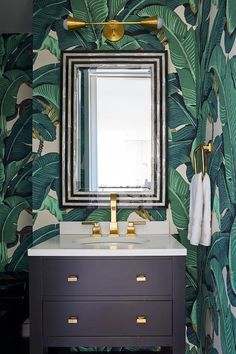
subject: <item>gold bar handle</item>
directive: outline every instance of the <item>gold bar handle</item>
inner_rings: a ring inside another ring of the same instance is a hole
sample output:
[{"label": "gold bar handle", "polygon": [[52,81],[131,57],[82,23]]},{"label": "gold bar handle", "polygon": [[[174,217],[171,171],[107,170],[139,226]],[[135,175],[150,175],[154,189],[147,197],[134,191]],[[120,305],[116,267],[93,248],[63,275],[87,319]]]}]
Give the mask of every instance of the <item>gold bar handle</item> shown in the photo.
[{"label": "gold bar handle", "polygon": [[70,316],[68,319],[68,324],[77,324],[79,320],[78,317],[74,316]]},{"label": "gold bar handle", "polygon": [[76,275],[70,275],[70,277],[69,275],[67,279],[68,281],[69,282],[77,282],[79,279],[80,278]]},{"label": "gold bar handle", "polygon": [[146,280],[146,275],[141,274],[136,276],[136,281],[139,282],[145,282]]},{"label": "gold bar handle", "polygon": [[146,324],[147,323],[147,319],[143,316],[138,316],[136,320],[136,323],[139,324]]}]

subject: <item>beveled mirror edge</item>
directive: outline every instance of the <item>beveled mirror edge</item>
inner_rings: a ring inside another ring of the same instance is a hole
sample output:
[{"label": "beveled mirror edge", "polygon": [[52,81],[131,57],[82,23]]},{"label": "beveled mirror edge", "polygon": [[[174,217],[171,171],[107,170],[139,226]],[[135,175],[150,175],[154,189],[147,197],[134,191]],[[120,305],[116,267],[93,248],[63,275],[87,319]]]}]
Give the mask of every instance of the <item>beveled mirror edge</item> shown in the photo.
[{"label": "beveled mirror edge", "polygon": [[94,58],[113,58],[117,62],[122,58],[132,57],[140,60],[146,58],[160,61],[161,70],[162,90],[160,93],[160,131],[161,143],[160,147],[162,154],[161,164],[159,172],[160,177],[160,198],[155,198],[155,196],[144,193],[133,193],[127,197],[122,197],[122,193],[117,193],[118,197],[118,207],[124,208],[126,207],[133,208],[142,207],[146,208],[159,207],[167,207],[167,111],[166,103],[167,95],[167,51],[151,51],[135,52],[131,51],[123,52],[73,52],[67,51],[62,52],[61,83],[62,83],[61,102],[62,121],[61,128],[61,194],[60,203],[61,207],[73,208],[74,207],[109,207],[110,197],[110,192],[104,193],[93,192],[87,193],[79,192],[77,196],[72,194],[72,179],[71,168],[73,157],[70,144],[68,148],[66,142],[68,141],[67,116],[68,108],[70,115],[72,110],[71,105],[73,98],[67,99],[66,90],[68,86],[68,79],[66,75],[68,67],[68,58],[76,58],[94,60]]}]

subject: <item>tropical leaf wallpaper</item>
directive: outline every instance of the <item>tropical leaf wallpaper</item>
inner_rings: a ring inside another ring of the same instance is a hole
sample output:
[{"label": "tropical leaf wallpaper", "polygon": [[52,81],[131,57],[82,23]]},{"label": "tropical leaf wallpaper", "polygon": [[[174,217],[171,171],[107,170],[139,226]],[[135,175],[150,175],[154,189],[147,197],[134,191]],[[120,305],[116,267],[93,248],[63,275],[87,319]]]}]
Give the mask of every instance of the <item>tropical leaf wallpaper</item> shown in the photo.
[{"label": "tropical leaf wallpaper", "polygon": [[12,255],[17,246],[21,247],[22,243],[27,239],[32,232],[32,162],[34,155],[32,152],[32,136],[31,132],[32,118],[32,49],[32,36],[27,34],[4,34],[0,36],[0,272],[11,270]]},{"label": "tropical leaf wallpaper", "polygon": [[[101,50],[167,50],[169,55],[168,92],[168,132],[169,178],[168,189],[169,207],[149,210],[119,209],[118,220],[127,220],[133,212],[138,217],[150,220],[170,220],[172,231],[177,239],[188,249],[186,265],[186,353],[234,354],[236,350],[236,118],[236,10],[235,0],[49,0],[35,0],[33,23],[34,70],[33,75],[33,112],[28,98],[18,102],[16,98],[22,85],[31,86],[31,59],[29,52],[31,37],[27,35],[1,35],[0,41],[0,236],[1,271],[28,271],[27,248],[54,236],[59,232],[58,221],[110,220],[110,210],[88,208],[60,209],[58,201],[60,197],[60,156],[59,152],[60,108],[60,59],[62,50],[90,51]],[[207,161],[212,190],[212,244],[208,248],[191,246],[187,238],[189,203],[189,186],[193,173],[191,160],[195,146],[212,140],[214,148]],[[63,29],[63,20],[69,14],[86,21],[104,21],[110,19],[131,21],[157,15],[163,18],[164,28],[158,33],[137,25],[133,26],[127,25],[125,35],[120,41],[113,43],[106,40],[101,33],[102,28],[90,26],[74,32],[68,32]],[[19,220],[24,212],[32,216],[34,231],[32,235],[28,224],[19,229]],[[33,154],[31,148],[31,135],[29,131],[31,124],[33,128]],[[111,349],[103,348],[105,352]]]}]

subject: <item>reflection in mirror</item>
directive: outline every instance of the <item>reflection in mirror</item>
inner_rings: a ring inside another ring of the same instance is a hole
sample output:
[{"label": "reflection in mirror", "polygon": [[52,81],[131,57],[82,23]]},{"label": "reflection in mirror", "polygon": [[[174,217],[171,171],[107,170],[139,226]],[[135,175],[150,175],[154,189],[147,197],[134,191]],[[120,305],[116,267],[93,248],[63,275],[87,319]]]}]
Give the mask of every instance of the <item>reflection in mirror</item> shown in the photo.
[{"label": "reflection in mirror", "polygon": [[62,206],[68,207],[83,206],[95,206],[108,207],[111,191],[117,194],[118,207],[140,207],[166,206],[166,69],[167,61],[165,52],[103,52],[81,53],[68,51],[63,53],[62,67],[62,129],[61,133],[62,167],[61,177],[62,183]]},{"label": "reflection in mirror", "polygon": [[[83,79],[84,95],[84,104],[79,106],[80,110],[77,115],[77,128],[78,140],[84,143],[84,149],[78,149],[77,188],[82,191],[149,191],[151,187],[151,134],[152,130],[151,109],[151,69],[113,69],[94,68],[81,71],[78,76],[78,85],[81,86]],[[80,112],[82,106],[85,112]],[[84,125],[84,131],[80,127]],[[82,91],[78,89],[78,93]]]}]

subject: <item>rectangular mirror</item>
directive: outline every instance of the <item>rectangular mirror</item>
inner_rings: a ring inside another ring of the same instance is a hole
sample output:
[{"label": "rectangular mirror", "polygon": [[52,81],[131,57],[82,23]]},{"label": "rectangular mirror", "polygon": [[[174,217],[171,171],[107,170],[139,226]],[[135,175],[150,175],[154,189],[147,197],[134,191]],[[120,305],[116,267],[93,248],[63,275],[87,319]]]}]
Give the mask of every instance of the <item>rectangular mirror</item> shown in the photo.
[{"label": "rectangular mirror", "polygon": [[118,207],[149,207],[166,205],[166,57],[166,53],[144,52],[100,52],[86,53],[64,52],[63,57],[62,80],[62,130],[61,134],[62,172],[62,206],[70,207],[83,206],[109,206],[110,192],[117,193]]}]

